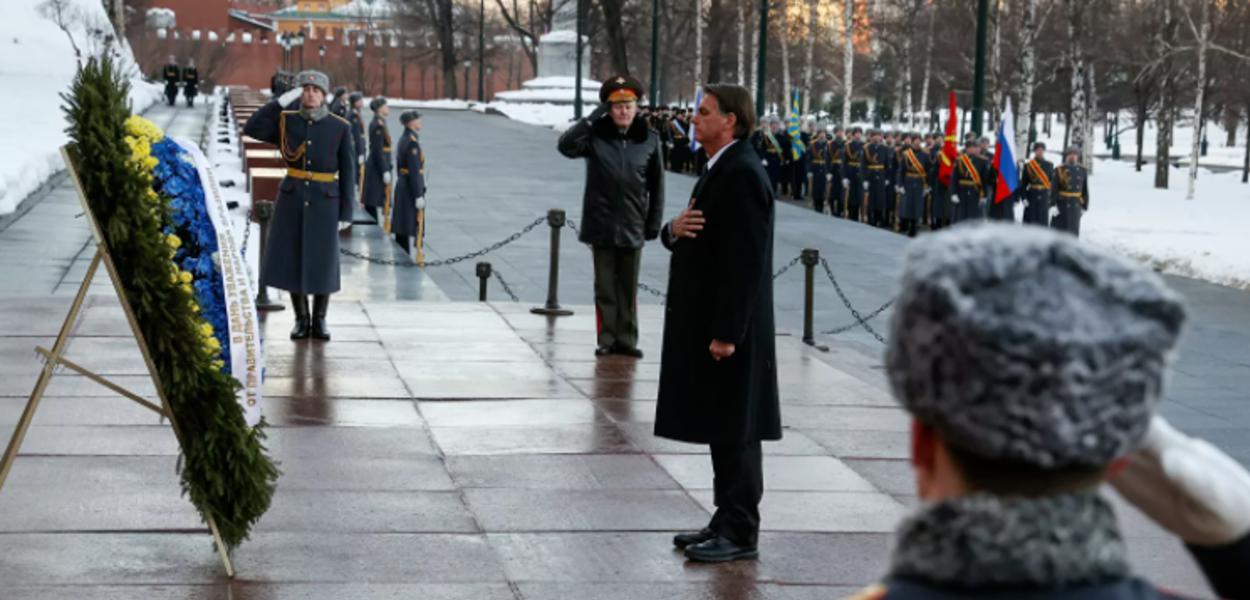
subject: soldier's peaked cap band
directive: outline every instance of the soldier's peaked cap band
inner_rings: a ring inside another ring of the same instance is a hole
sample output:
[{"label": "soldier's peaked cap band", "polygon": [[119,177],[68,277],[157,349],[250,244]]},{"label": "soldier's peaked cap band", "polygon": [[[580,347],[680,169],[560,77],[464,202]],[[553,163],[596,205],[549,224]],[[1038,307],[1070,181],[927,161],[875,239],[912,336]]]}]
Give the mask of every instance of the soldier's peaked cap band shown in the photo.
[{"label": "soldier's peaked cap band", "polygon": [[602,103],[616,103],[635,102],[643,96],[642,84],[636,79],[627,75],[620,75],[609,80],[602,85],[599,92],[599,98]]},{"label": "soldier's peaked cap band", "polygon": [[296,77],[296,85],[301,87],[307,85],[313,85],[321,89],[324,94],[330,94],[330,82],[328,76],[321,72],[316,70],[306,70],[299,73]]}]

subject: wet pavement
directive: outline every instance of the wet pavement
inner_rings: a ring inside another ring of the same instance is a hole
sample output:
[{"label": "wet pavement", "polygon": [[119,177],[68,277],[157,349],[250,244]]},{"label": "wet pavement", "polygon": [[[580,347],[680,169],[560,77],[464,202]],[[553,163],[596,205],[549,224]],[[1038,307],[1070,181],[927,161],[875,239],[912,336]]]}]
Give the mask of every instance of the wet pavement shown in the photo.
[{"label": "wet pavement", "polygon": [[[233,557],[239,577],[228,581],[194,510],[179,494],[174,436],[153,414],[79,376],[63,372],[54,379],[0,499],[0,594],[6,599],[62,598],[251,599],[321,598],[538,599],[711,599],[792,600],[841,597],[879,578],[887,567],[893,528],[916,502],[908,462],[908,419],[890,400],[879,365],[879,349],[859,340],[835,341],[828,353],[809,348],[787,330],[777,338],[786,438],[765,446],[766,487],[760,562],[713,566],[689,564],[669,544],[672,531],[702,527],[710,516],[710,462],[703,447],[653,437],[662,309],[652,302],[641,305],[644,359],[593,358],[594,313],[577,290],[568,292],[574,316],[552,319],[528,313],[543,288],[523,282],[544,272],[545,236],[537,235],[528,251],[504,250],[497,259],[526,301],[481,303],[468,301],[476,283],[462,265],[401,285],[387,280],[389,267],[358,267],[352,287],[330,304],[331,343],[290,342],[291,310],[268,314],[263,326],[268,371],[264,388],[270,450],[283,472],[272,508]],[[62,289],[74,277],[56,260],[42,269],[63,269],[56,277],[5,251],[0,267],[22,260],[29,284],[7,277],[0,284],[0,432],[13,428],[41,366],[31,348],[49,344],[70,304]],[[153,393],[117,302],[101,287],[91,299],[67,356],[150,398]],[[1179,544],[1122,504],[1119,510],[1136,568],[1159,584],[1205,596],[1201,576]],[[503,142],[548,133],[489,117],[463,115],[492,123]],[[394,251],[377,236],[356,226],[351,240],[381,254]],[[1195,371],[1188,387],[1234,385],[1216,373]],[[570,282],[588,287],[588,260],[573,256]],[[498,212],[517,216],[534,212],[500,197]],[[490,233],[467,240],[440,233],[439,244],[469,246]],[[1219,319],[1236,314],[1213,293],[1209,301]],[[59,222],[70,231],[77,225],[67,209]],[[869,248],[861,261],[895,250]],[[886,284],[858,288],[865,298]],[[1215,328],[1198,335],[1238,336]],[[448,233],[468,227],[447,222]],[[847,279],[869,281],[868,272]]]}]

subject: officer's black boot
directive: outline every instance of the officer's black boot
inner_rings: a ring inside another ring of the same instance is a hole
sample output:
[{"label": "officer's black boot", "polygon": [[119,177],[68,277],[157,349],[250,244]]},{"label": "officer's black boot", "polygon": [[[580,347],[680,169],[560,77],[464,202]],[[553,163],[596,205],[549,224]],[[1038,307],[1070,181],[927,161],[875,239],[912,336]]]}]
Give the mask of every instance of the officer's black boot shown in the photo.
[{"label": "officer's black boot", "polygon": [[318,294],[313,296],[313,311],[311,336],[313,339],[329,341],[331,336],[326,323],[326,316],[328,308],[329,298],[329,294]]},{"label": "officer's black boot", "polygon": [[308,298],[306,294],[302,294],[290,293],[295,319],[295,324],[290,334],[291,340],[307,339],[310,334],[310,316],[309,311]]}]

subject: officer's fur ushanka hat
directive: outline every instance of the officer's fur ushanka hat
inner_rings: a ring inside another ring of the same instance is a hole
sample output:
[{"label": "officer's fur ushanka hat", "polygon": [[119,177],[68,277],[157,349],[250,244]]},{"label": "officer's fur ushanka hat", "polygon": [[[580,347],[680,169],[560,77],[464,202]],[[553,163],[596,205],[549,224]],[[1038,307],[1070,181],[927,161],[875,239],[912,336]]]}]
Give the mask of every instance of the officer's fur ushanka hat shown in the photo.
[{"label": "officer's fur ushanka hat", "polygon": [[1155,404],[1162,392],[1165,370],[1186,316],[1180,297],[1150,270],[1065,234],[1042,228],[984,224],[950,229],[915,240],[908,252],[885,358],[889,380],[896,399],[918,420],[935,428],[947,442],[984,458],[1019,462],[1046,469],[1105,465],[1134,449],[1146,432]]},{"label": "officer's fur ushanka hat", "polygon": [[312,85],[321,89],[324,94],[329,94],[330,90],[330,82],[328,77],[320,71],[310,69],[302,71],[297,74],[295,82],[297,86],[302,87],[306,85]]}]

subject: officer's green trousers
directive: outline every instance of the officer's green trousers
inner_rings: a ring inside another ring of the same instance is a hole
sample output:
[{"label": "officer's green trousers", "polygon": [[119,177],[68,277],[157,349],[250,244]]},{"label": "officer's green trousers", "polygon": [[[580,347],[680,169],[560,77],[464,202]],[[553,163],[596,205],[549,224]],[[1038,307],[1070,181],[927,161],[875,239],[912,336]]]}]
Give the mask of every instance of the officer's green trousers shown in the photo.
[{"label": "officer's green trousers", "polygon": [[637,302],[636,297],[642,249],[605,247],[595,246],[593,250],[595,304],[596,302],[597,340],[599,346],[633,348],[637,347],[638,337]]}]

